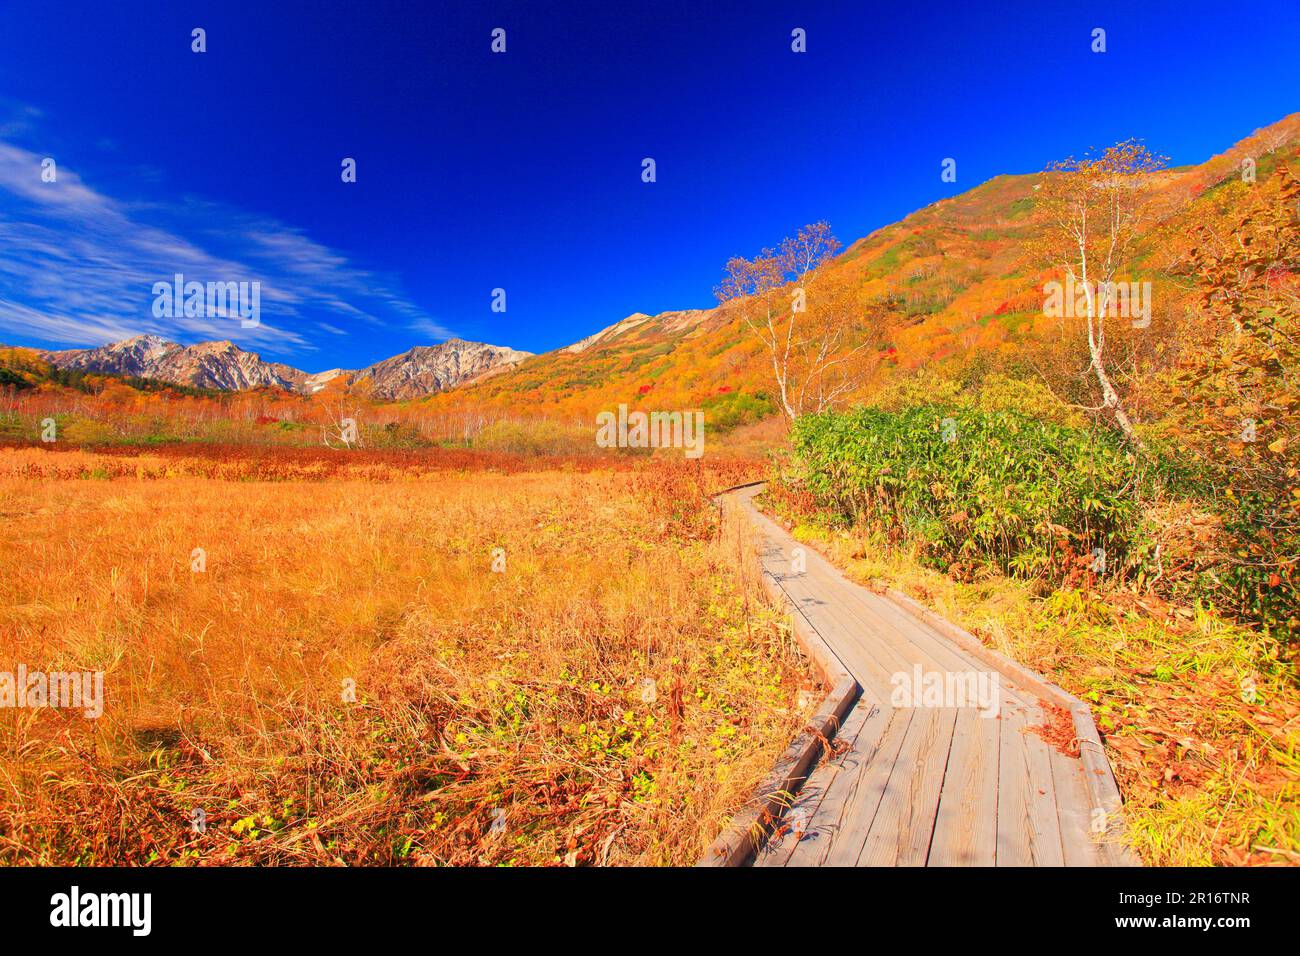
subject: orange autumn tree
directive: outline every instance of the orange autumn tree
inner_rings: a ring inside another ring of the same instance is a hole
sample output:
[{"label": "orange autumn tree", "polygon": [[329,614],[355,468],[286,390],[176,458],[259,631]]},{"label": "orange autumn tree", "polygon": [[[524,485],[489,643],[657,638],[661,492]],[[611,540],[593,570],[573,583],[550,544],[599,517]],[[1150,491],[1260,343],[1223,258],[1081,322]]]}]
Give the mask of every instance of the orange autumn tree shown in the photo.
[{"label": "orange autumn tree", "polygon": [[803,226],[793,238],[785,238],[776,249],[767,248],[751,260],[739,256],[729,260],[715,295],[721,303],[731,305],[751,332],[759,339],[769,360],[781,410],[789,420],[833,408],[860,383],[860,356],[866,346],[867,320],[856,283],[844,269],[834,269],[833,258],[840,245],[825,221]]},{"label": "orange autumn tree", "polygon": [[1087,347],[1085,375],[1094,379],[1100,402],[1086,410],[1108,413],[1115,427],[1132,443],[1140,445],[1114,373],[1112,356],[1107,352],[1107,318],[1116,315],[1116,282],[1131,263],[1134,244],[1150,217],[1151,177],[1166,165],[1166,158],[1154,154],[1136,140],[1128,140],[1077,161],[1073,157],[1050,165],[1042,179],[1035,202],[1046,228],[1030,249],[1038,259],[1070,280],[1069,288],[1079,288],[1083,309],[1074,308],[1069,294],[1061,315],[1063,331],[1070,336],[1081,332]]}]

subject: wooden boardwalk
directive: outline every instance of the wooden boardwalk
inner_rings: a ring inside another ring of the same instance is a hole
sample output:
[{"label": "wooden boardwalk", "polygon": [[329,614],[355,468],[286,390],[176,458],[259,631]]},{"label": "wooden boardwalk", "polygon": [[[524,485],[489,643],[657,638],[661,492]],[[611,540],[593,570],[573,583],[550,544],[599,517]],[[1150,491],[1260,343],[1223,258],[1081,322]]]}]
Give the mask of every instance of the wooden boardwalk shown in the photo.
[{"label": "wooden boardwalk", "polygon": [[[950,625],[927,621],[895,601],[851,582],[811,548],[804,548],[752,505],[758,487],[731,493],[754,529],[762,570],[791,603],[797,629],[815,634],[862,689],[838,733],[842,752],[820,764],[802,786],[774,834],[761,846],[753,863],[762,866],[1056,866],[1124,865],[1134,862],[1116,841],[1118,794],[1103,755],[1086,761],[1067,753],[1073,742],[1069,711],[1060,706],[1064,693],[989,651],[955,641]],[[920,675],[920,688],[946,686],[948,694],[902,699],[899,694]],[[1049,714],[1060,744],[1047,743]]]}]

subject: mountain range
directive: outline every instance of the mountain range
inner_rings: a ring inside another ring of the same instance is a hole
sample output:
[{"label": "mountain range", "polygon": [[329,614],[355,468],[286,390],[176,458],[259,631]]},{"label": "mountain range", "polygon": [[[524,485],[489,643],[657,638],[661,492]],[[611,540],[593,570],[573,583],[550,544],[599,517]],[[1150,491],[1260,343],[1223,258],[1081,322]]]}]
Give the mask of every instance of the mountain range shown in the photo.
[{"label": "mountain range", "polygon": [[403,400],[438,392],[516,364],[532,354],[518,350],[453,338],[432,346],[419,346],[359,370],[334,369],[311,374],[284,364],[263,361],[257,353],[241,349],[228,340],[204,342],[186,346],[152,335],[143,335],[95,348],[40,352],[39,356],[59,368],[158,380],[180,385],[218,390],[237,390],[274,387],[309,396],[340,377],[349,385],[365,384],[374,397],[385,400]]}]

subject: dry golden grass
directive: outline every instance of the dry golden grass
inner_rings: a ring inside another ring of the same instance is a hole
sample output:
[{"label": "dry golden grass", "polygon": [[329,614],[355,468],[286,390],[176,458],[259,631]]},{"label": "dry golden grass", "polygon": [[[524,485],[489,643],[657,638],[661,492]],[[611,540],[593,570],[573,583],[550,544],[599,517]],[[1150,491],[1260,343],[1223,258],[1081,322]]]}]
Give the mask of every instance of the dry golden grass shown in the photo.
[{"label": "dry golden grass", "polygon": [[[806,717],[795,704],[811,675],[755,583],[742,574],[735,542],[725,543],[705,494],[748,477],[749,467],[651,463],[625,471],[419,471],[360,481],[349,473],[269,482],[192,477],[201,468],[77,452],[77,477],[42,477],[55,457],[31,450],[0,450],[0,669],[105,670],[105,714],[94,722],[66,709],[0,710],[0,861],[12,863],[691,864],[758,783]],[[505,572],[492,572],[493,548],[504,548]],[[206,552],[206,571],[191,570],[193,549]],[[206,812],[206,831],[192,832],[193,810]],[[346,680],[355,681],[355,704],[344,701]]]}]

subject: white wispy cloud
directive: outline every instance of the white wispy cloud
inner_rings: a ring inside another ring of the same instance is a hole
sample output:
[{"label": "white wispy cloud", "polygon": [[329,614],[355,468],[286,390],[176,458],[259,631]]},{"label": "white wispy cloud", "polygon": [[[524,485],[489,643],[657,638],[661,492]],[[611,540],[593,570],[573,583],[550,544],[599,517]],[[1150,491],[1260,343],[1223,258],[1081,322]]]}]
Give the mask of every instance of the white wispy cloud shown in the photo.
[{"label": "white wispy cloud", "polygon": [[[304,330],[320,328],[341,336],[359,324],[409,329],[437,339],[454,334],[404,296],[396,280],[352,264],[345,255],[318,242],[293,226],[222,204],[190,197],[166,203],[123,200],[87,183],[75,170],[58,164],[56,182],[42,182],[41,155],[8,142],[0,134],[0,330],[67,345],[96,345],[146,332],[184,341],[230,338],[250,347],[269,347],[287,353],[315,350]],[[247,330],[233,319],[200,317],[156,318],[152,313],[154,282],[169,281],[176,272],[199,281],[261,281],[261,323]]]}]

